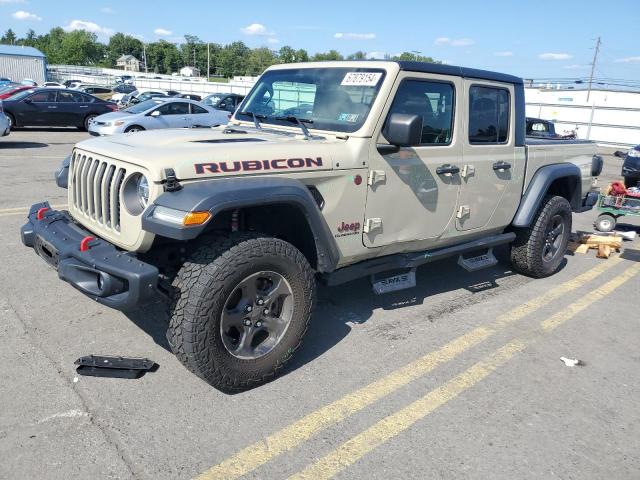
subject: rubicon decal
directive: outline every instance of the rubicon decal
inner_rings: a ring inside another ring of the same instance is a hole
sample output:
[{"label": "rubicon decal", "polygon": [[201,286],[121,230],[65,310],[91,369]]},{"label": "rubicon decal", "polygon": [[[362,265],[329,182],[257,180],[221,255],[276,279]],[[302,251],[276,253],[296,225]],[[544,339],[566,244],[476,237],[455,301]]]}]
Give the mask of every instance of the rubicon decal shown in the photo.
[{"label": "rubicon decal", "polygon": [[320,156],[315,158],[294,158],[284,159],[262,160],[237,161],[227,162],[226,161],[194,164],[196,174],[217,173],[223,173],[247,171],[275,170],[290,169],[313,168],[322,166],[323,162]]},{"label": "rubicon decal", "polygon": [[339,233],[335,235],[336,238],[345,236],[359,234],[361,226],[359,222],[347,223],[341,222],[337,230]]}]

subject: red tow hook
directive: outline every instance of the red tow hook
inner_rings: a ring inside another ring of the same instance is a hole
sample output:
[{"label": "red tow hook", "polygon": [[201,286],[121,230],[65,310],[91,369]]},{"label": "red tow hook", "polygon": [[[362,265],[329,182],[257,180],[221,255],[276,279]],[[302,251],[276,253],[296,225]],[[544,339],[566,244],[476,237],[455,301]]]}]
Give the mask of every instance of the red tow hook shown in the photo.
[{"label": "red tow hook", "polygon": [[37,210],[36,218],[37,220],[41,220],[44,218],[44,214],[50,209],[47,207],[43,207]]},{"label": "red tow hook", "polygon": [[89,242],[96,239],[95,237],[91,236],[86,236],[81,240],[80,245],[80,251],[83,252],[89,250]]}]

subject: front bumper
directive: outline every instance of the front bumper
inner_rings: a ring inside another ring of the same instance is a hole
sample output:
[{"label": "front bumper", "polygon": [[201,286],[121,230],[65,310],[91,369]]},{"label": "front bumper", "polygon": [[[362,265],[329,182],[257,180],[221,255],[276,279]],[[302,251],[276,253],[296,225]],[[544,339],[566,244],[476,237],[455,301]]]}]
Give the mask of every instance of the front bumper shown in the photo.
[{"label": "front bumper", "polygon": [[[33,204],[30,209],[27,223],[21,227],[21,238],[24,245],[32,248],[49,264],[57,269],[59,278],[69,283],[86,295],[100,303],[118,310],[129,310],[147,302],[158,299],[160,295],[157,289],[159,272],[155,266],[142,262],[131,253],[123,252],[107,241],[97,238],[88,242],[89,250],[80,251],[80,242],[85,238],[93,235],[77,225],[66,211],[51,210],[48,202]],[[37,211],[48,207],[41,220],[37,220]]]},{"label": "front bumper", "polygon": [[97,125],[93,123],[89,126],[88,133],[93,136],[108,136],[123,132],[121,127],[101,125]]}]

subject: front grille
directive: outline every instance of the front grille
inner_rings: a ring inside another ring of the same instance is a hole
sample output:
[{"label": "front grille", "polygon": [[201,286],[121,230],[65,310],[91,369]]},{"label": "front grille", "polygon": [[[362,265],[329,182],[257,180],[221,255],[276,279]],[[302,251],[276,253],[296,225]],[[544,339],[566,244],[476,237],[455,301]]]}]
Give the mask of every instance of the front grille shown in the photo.
[{"label": "front grille", "polygon": [[120,194],[126,174],[126,169],[92,155],[79,152],[75,152],[71,158],[69,177],[69,188],[71,192],[72,202],[74,209],[99,224],[115,232],[120,232]]}]

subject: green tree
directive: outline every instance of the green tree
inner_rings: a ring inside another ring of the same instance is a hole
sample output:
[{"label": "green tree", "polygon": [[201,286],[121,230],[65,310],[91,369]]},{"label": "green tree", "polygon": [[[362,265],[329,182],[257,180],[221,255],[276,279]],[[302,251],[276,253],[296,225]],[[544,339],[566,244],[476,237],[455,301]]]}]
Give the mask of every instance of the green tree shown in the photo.
[{"label": "green tree", "polygon": [[16,44],[17,39],[18,39],[16,34],[15,33],[11,28],[9,28],[0,39],[0,43],[3,44],[7,44],[12,45]]},{"label": "green tree", "polygon": [[330,50],[330,51],[324,53],[320,52],[316,53],[313,57],[314,62],[315,61],[329,61],[344,60],[344,58],[338,51],[334,50]]},{"label": "green tree", "polygon": [[82,30],[75,30],[64,34],[60,47],[61,53],[66,63],[76,65],[95,65],[103,62],[106,48],[104,44],[98,43],[96,34]]},{"label": "green tree", "polygon": [[432,63],[442,63],[442,62],[435,60],[431,57],[426,56],[413,52],[404,52],[399,55],[393,56],[392,59],[398,61],[414,61]]},{"label": "green tree", "polygon": [[182,67],[182,56],[176,45],[166,41],[167,40],[159,40],[158,42],[154,42],[147,45],[146,51],[148,66],[159,73],[165,73],[170,74],[178,70]]},{"label": "green tree", "polygon": [[281,63],[292,63],[296,62],[296,51],[292,47],[288,46],[284,46],[279,49],[278,55]]},{"label": "green tree", "polygon": [[241,41],[237,41],[226,45],[222,49],[220,53],[217,67],[219,69],[217,73],[221,74],[225,77],[229,78],[235,75],[242,75],[246,74],[247,66],[247,59],[251,50]]},{"label": "green tree", "polygon": [[246,72],[247,75],[259,75],[268,67],[274,64],[278,63],[278,56],[273,51],[266,47],[259,47],[261,48],[252,49],[247,57]]},{"label": "green tree", "polygon": [[351,54],[346,58],[349,60],[364,60],[368,57],[367,56],[366,52],[361,51],[357,51],[357,52]]},{"label": "green tree", "polygon": [[21,45],[33,47],[38,47],[38,45],[39,37],[38,37],[33,29],[29,29],[27,32],[26,36],[23,38],[18,40],[18,43]]},{"label": "green tree", "polygon": [[296,62],[308,62],[309,60],[309,56],[306,50],[304,49],[298,49],[296,52]]},{"label": "green tree", "polygon": [[138,60],[142,60],[143,50],[143,45],[140,40],[132,36],[121,33],[116,33],[109,39],[109,43],[106,47],[107,56],[106,63],[111,67],[116,66],[116,61],[120,56],[129,54],[135,56]]}]

